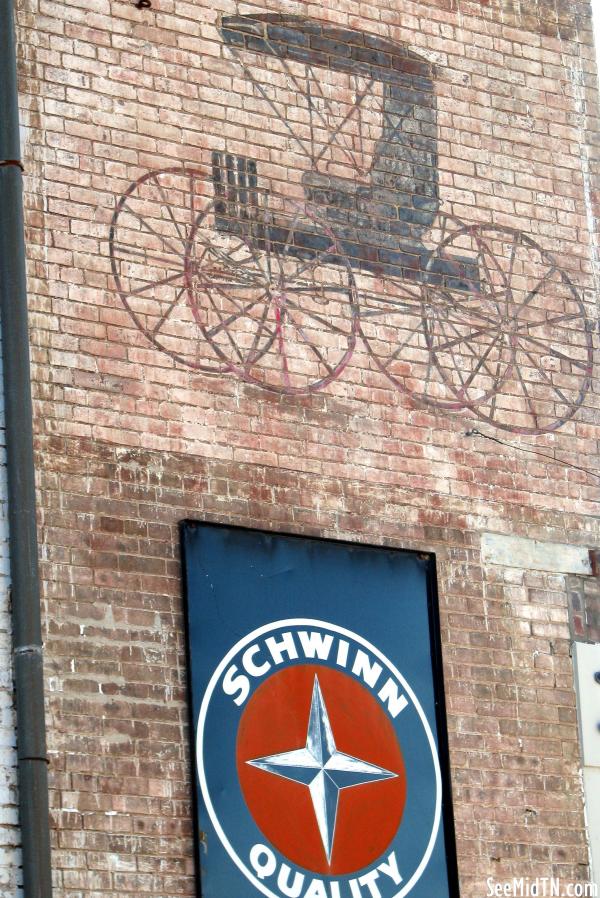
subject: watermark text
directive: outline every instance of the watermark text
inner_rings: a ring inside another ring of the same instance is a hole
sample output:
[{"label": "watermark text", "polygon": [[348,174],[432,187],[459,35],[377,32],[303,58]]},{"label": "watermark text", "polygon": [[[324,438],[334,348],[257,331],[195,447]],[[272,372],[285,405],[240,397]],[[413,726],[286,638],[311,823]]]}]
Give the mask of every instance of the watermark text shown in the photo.
[{"label": "watermark text", "polygon": [[569,882],[556,877],[517,877],[504,881],[498,881],[492,877],[488,877],[486,898],[599,898],[598,886],[594,883],[588,882]]}]

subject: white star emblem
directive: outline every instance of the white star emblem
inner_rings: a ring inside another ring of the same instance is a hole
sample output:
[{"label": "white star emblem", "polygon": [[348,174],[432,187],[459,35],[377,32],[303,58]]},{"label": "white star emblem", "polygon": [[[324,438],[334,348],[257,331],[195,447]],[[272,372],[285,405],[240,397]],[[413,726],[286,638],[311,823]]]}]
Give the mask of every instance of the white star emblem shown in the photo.
[{"label": "white star emblem", "polygon": [[302,784],[309,788],[319,830],[328,863],[330,863],[334,840],[339,794],[340,790],[396,777],[397,774],[337,750],[327,711],[317,676],[315,676],[305,747],[247,761],[251,765],[265,771]]}]

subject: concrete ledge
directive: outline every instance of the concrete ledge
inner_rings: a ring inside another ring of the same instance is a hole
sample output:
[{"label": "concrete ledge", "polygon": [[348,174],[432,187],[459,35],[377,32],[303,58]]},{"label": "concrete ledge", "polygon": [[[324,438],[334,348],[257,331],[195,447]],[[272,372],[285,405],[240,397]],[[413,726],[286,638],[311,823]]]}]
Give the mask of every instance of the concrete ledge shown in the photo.
[{"label": "concrete ledge", "polygon": [[490,533],[483,533],[481,541],[482,559],[484,563],[527,569],[569,574],[592,575],[592,567],[588,548],[540,541],[519,537]]}]

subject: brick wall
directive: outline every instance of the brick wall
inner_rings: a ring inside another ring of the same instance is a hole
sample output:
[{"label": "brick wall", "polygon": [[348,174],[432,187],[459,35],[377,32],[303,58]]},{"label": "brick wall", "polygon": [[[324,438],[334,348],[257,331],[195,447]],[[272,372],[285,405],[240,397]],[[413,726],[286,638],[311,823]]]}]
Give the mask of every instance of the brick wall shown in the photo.
[{"label": "brick wall", "polygon": [[126,2],[23,0],[18,4],[22,113],[27,133],[27,214],[51,771],[55,878],[57,895],[194,894],[177,522],[186,516],[435,552],[437,557],[461,894],[481,896],[487,877],[553,875],[585,880],[587,863],[569,635],[568,591],[564,576],[502,568],[481,562],[480,535],[489,531],[587,547],[598,545],[598,392],[590,371],[597,340],[597,101],[589,3],[538,4],[439,2],[287,4],[262,4],[154,2],[150,11]]}]

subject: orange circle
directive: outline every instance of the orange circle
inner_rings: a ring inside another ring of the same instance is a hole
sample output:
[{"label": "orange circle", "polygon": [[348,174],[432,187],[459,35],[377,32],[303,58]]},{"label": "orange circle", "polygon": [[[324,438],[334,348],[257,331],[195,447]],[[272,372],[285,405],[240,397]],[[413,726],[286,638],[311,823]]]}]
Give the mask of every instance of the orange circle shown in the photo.
[{"label": "orange circle", "polygon": [[[368,689],[356,680],[339,671],[315,665],[297,665],[275,673],[261,684],[248,702],[240,721],[237,739],[237,769],[242,792],[251,815],[264,836],[288,859],[300,867],[325,875],[340,875],[354,872],[366,866],[382,855],[399,829],[406,798],[406,778],[403,758],[394,729],[382,707]],[[322,843],[308,786],[247,764],[250,760],[305,747],[315,676],[319,683],[329,718],[337,750],[395,773],[396,777],[340,790],[334,838],[330,864]]]}]

